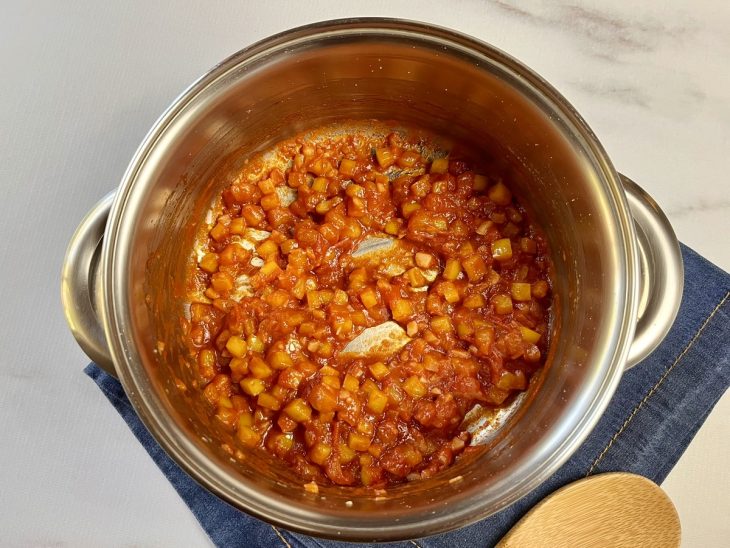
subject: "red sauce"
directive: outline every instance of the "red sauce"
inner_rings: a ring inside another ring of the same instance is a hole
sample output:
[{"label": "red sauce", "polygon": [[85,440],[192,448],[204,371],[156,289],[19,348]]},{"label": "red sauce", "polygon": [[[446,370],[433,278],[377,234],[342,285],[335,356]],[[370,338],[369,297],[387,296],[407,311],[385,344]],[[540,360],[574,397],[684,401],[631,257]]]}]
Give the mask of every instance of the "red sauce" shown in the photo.
[{"label": "red sauce", "polygon": [[[214,415],[235,434],[241,446],[264,450],[293,467],[305,481],[378,487],[431,476],[451,464],[469,442],[469,435],[459,428],[466,412],[476,404],[499,406],[512,394],[526,389],[530,376],[544,364],[550,304],[548,249],[543,235],[512,196],[508,182],[480,173],[478,168],[455,156],[431,158],[423,142],[394,132],[383,139],[360,134],[310,141],[301,137],[279,144],[278,150],[292,161],[286,170],[273,169],[261,174],[247,173],[223,191],[215,222],[205,236],[206,255],[200,258],[191,280],[201,296],[191,307],[190,342],[196,350],[202,394]],[[386,356],[352,357],[341,352],[362,331],[387,321],[397,322],[411,341]],[[352,253],[373,236],[397,240],[397,251],[358,259]]]}]

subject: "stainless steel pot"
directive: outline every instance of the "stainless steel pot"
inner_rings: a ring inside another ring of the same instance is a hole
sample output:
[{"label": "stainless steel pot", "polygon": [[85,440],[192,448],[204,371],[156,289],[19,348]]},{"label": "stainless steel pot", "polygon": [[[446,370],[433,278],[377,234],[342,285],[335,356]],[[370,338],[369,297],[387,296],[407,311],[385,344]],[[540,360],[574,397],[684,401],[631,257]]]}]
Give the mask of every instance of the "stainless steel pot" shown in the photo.
[{"label": "stainless steel pot", "polygon": [[[119,378],[140,417],[169,455],[202,485],[233,505],[270,522],[305,533],[341,539],[391,540],[432,534],[459,527],[504,508],[548,478],[584,440],[606,407],[625,368],[649,354],[670,328],[680,303],[683,273],[678,245],[669,223],[654,201],[632,182],[617,174],[595,136],[569,103],[555,89],[528,68],[493,47],[459,33],[419,23],[387,19],[350,19],[314,24],[273,36],[228,58],[187,89],[161,117],[140,146],[114,196],[107,196],[84,220],[71,241],[63,271],[63,299],[68,322],[80,345],[94,361]],[[195,227],[213,198],[245,158],[297,132],[347,118],[377,118],[419,125],[479,147],[494,158],[504,158],[516,165],[512,185],[546,230],[554,254],[556,317],[548,367],[483,457],[458,463],[435,479],[398,486],[381,498],[340,487],[323,487],[318,495],[307,493],[288,469],[252,453],[240,464],[210,439],[227,439],[207,418],[190,386],[193,379],[179,324],[185,305],[181,281],[190,253]]]}]

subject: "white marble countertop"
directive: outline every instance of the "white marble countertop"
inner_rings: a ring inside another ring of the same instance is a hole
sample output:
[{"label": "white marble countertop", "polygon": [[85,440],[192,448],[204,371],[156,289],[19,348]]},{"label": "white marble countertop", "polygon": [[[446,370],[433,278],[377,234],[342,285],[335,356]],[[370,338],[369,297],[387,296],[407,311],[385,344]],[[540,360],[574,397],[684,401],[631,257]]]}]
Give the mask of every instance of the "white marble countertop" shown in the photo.
[{"label": "white marble countertop", "polygon": [[[210,540],[112,407],[81,370],[87,361],[66,329],[59,301],[59,271],[66,243],[83,215],[100,197],[115,188],[132,153],[156,118],[180,91],[219,60],[251,42],[293,26],[334,17],[377,15],[418,19],[457,29],[485,40],[518,57],[554,84],[580,111],[602,141],[618,169],[640,183],[666,211],[680,239],[723,268],[730,271],[728,174],[730,169],[730,5],[724,0],[659,2],[605,1],[544,2],[463,0],[410,2],[387,0],[255,4],[251,2],[86,2],[75,0],[64,2],[2,2],[0,25],[0,216],[2,268],[0,337],[1,427],[0,458],[0,544],[13,546],[206,545]],[[663,486],[678,506],[684,530],[684,546],[721,546],[730,538],[728,474],[730,400],[726,395]]]}]

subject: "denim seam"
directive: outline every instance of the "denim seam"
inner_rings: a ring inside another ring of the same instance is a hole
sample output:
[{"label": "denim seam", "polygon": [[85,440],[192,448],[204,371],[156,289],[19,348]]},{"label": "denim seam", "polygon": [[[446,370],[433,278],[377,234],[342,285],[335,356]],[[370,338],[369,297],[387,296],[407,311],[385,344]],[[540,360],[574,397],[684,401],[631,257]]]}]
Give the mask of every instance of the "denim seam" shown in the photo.
[{"label": "denim seam", "polygon": [[644,405],[657,391],[672,371],[680,362],[698,339],[706,327],[718,311],[724,304],[730,295],[728,291],[723,298],[714,308],[687,345],[681,352],[674,361],[645,396],[635,407],[632,412],[592,464],[586,475],[590,475],[608,452],[615,442],[626,429]]},{"label": "denim seam", "polygon": [[270,526],[282,542],[286,547],[287,548],[292,548],[291,544],[288,542],[280,532],[276,526],[270,525]]}]

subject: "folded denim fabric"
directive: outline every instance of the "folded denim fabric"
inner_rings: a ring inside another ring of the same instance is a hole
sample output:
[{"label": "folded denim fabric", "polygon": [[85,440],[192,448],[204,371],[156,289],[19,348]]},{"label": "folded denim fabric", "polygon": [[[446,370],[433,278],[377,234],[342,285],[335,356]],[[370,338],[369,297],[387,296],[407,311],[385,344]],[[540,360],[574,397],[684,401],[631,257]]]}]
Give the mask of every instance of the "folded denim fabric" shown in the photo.
[{"label": "folded denim fabric", "polygon": [[[624,471],[642,475],[660,484],[675,464],[730,383],[730,276],[685,246],[682,246],[685,273],[684,296],[677,319],[669,334],[656,351],[625,374],[609,406],[592,433],[574,455],[554,475],[532,492],[499,513],[464,528],[444,534],[386,545],[392,547],[413,547],[492,546],[534,505],[551,492],[571,482],[592,474],[613,471]],[[213,542],[219,546],[353,547],[374,545],[348,543],[319,539],[270,525],[234,508],[202,488],[170,459],[142,424],[117,380],[105,373],[93,363],[84,370],[98,385],[190,508]]]}]

